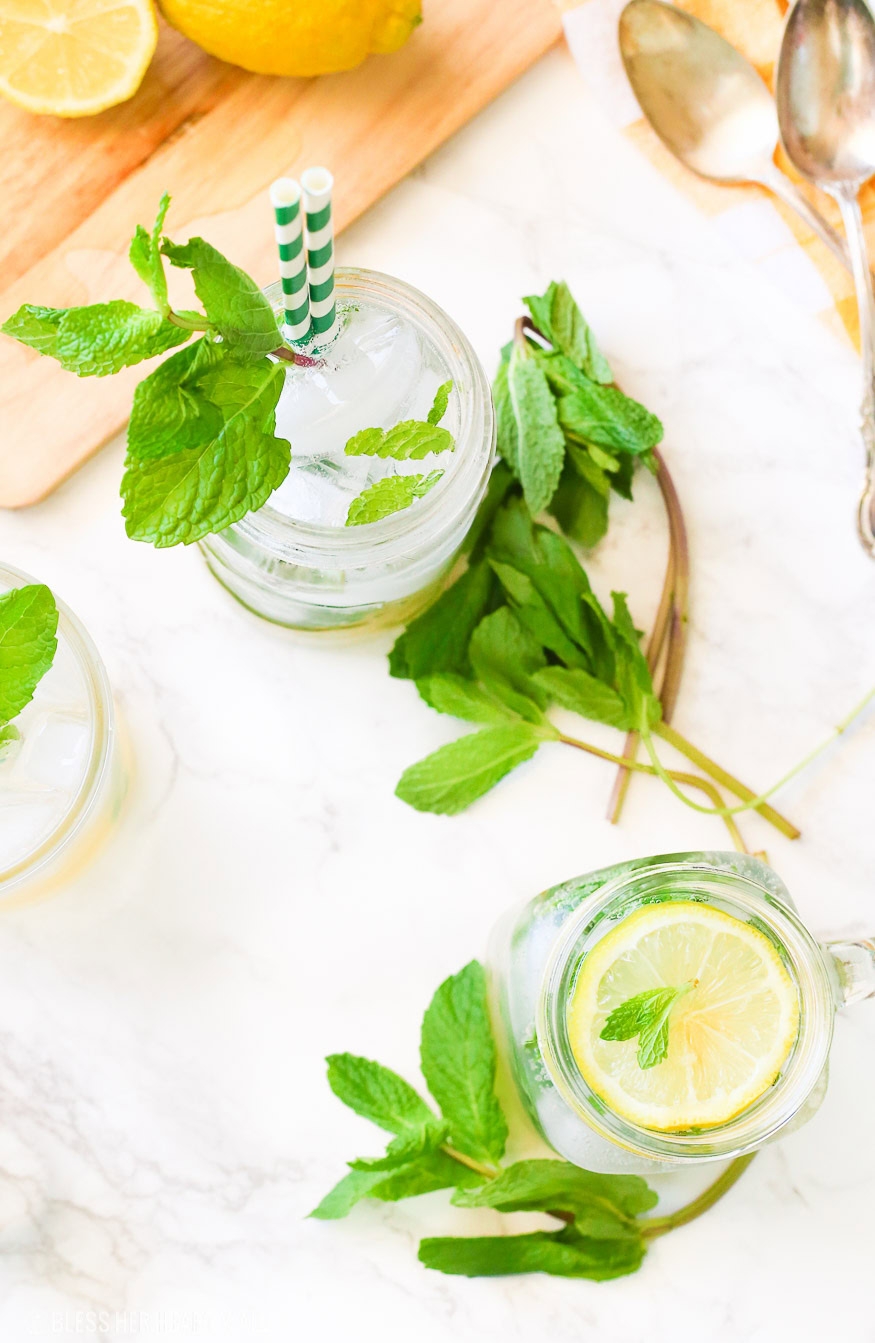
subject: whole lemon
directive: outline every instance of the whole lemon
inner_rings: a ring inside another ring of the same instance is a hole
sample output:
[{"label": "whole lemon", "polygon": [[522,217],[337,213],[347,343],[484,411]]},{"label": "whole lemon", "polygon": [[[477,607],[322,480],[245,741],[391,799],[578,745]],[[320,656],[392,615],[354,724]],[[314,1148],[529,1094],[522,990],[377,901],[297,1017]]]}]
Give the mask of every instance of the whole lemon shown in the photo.
[{"label": "whole lemon", "polygon": [[401,47],[421,19],[421,0],[227,0],[158,0],[166,20],[209,53],[256,73],[296,76],[313,76],[352,68],[362,62],[369,53],[389,53]]}]

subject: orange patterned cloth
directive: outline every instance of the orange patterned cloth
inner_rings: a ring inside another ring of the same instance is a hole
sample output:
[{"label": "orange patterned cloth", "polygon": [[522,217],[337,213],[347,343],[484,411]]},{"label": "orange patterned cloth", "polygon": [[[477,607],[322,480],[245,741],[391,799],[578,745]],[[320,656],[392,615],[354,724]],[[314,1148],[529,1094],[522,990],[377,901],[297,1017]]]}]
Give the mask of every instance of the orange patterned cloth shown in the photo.
[{"label": "orange patterned cloth", "polygon": [[[780,248],[802,248],[824,284],[811,290],[822,297],[815,301],[826,321],[838,331],[847,332],[856,343],[859,334],[852,278],[792,210],[759,187],[725,187],[703,181],[682,167],[661,143],[640,114],[629,89],[616,48],[616,25],[624,0],[557,0],[564,17],[569,43],[583,75],[596,94],[600,94],[630,140],[642,151],[656,168],[712,219],[738,207],[741,197],[767,199],[788,227],[778,241],[768,228],[762,230],[762,259],[776,270],[781,265]],[[680,0],[680,6],[718,30],[751,60],[770,87],[774,88],[774,72],[787,5],[786,0]],[[861,202],[870,247],[875,257],[875,178],[862,189]],[[802,188],[816,207],[841,232],[838,210],[831,198],[802,181]],[[779,147],[775,162],[796,181],[801,181]]]}]

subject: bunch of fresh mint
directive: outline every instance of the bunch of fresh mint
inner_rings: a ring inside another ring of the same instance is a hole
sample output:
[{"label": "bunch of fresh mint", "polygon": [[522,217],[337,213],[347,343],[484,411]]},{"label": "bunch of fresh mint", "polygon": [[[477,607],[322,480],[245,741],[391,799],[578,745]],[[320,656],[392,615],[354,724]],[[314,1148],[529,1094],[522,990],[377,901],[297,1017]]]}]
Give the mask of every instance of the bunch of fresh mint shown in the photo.
[{"label": "bunch of fresh mint", "polygon": [[[154,308],[142,308],[124,299],[65,309],[25,304],[4,323],[0,331],[57,360],[64,369],[79,376],[106,376],[184,345],[136,386],[128,430],[126,462],[121,489],[126,530],[129,537],[161,547],[191,543],[223,529],[262,506],[289,473],[291,456],[289,443],[275,434],[275,411],[284,380],[283,361],[311,367],[319,360],[296,352],[284,342],[273,309],[254,280],[199,236],[180,246],[162,234],[170,197],[164,194],[151,232],[139,225],[128,251],[131,264],[152,295]],[[405,459],[454,447],[450,433],[437,427],[445,411],[451,384],[442,386],[427,422],[407,421],[392,431],[362,430],[345,449]],[[349,525],[373,522],[411,504],[431,488],[443,472],[391,477],[369,488],[351,505]],[[163,260],[190,271],[201,311],[175,311],[170,304]]]},{"label": "bunch of fresh mint", "polygon": [[439,986],[422,1020],[420,1066],[437,1111],[400,1075],[371,1060],[346,1053],[328,1058],[328,1083],[341,1102],[393,1135],[383,1156],[351,1161],[349,1171],[310,1215],[324,1219],[342,1218],[363,1198],[394,1201],[442,1189],[454,1189],[451,1202],[458,1207],[545,1213],[559,1222],[557,1230],[493,1236],[427,1238],[420,1242],[419,1259],[427,1267],[451,1274],[486,1276],[535,1272],[595,1280],[615,1278],[638,1270],[651,1240],[703,1213],[730,1187],[751,1158],[742,1158],[694,1203],[668,1217],[642,1218],[657,1202],[657,1195],[640,1176],[595,1174],[558,1159],[533,1159],[503,1164],[509,1128],[495,1092],[496,1049],[490,1023],[484,970],[476,960]]},{"label": "bunch of fresh mint", "polygon": [[[401,634],[390,653],[390,674],[414,681],[423,700],[437,710],[480,727],[404,771],[396,795],[419,810],[450,814],[463,810],[548,742],[562,742],[628,769],[658,775],[686,804],[721,816],[738,846],[744,848],[733,813],[751,806],[791,839],[800,833],[783,816],[668,724],[624,593],[613,592],[610,613],[598,601],[570,541],[592,546],[605,534],[611,491],[630,498],[633,473],[638,462],[665,475],[654,453],[663,429],[656,417],[610,383],[611,371],[565,283],[552,282],[544,295],[525,298],[531,317],[519,318],[513,342],[504,349],[494,386],[500,456],[483,503],[465,545],[467,568],[442,596]],[[564,734],[547,716],[554,705],[643,739],[651,761],[642,765],[628,749],[623,757]],[[653,737],[661,737],[698,766],[695,774],[665,769],[656,752]],[[719,787],[741,800],[739,807],[726,807]],[[704,793],[711,805],[696,804],[684,789]]]},{"label": "bunch of fresh mint", "polygon": [[31,584],[9,590],[0,597],[0,757],[12,741],[17,740],[20,734],[13,721],[31,700],[38,684],[52,665],[57,647],[58,609],[50,589],[43,584]]},{"label": "bunch of fresh mint", "polygon": [[[508,468],[498,465],[490,482],[490,493],[470,545],[467,569],[448,590],[398,638],[390,654],[391,675],[414,680],[421,697],[434,709],[478,725],[479,729],[445,746],[404,771],[396,795],[419,810],[449,814],[463,810],[546,743],[557,741],[640,771],[659,774],[677,791],[680,783],[701,787],[723,812],[720,795],[708,779],[665,770],[656,755],[652,738],[662,737],[695,762],[702,772],[753,807],[791,838],[798,833],[788,821],[663,721],[652,677],[623,593],[613,593],[610,614],[600,604],[569,542],[551,527],[535,522]],[[623,731],[638,730],[651,752],[651,765],[638,764],[564,734],[547,716],[554,705]]]}]

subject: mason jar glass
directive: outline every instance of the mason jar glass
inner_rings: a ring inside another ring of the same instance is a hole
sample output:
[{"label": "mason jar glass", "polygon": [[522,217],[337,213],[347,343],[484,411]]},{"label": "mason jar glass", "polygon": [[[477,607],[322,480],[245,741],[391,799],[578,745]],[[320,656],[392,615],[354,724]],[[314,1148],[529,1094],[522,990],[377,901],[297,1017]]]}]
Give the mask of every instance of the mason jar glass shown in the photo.
[{"label": "mason jar glass", "polygon": [[[489,957],[493,1000],[502,1052],[524,1107],[538,1132],[553,1149],[575,1164],[594,1171],[651,1174],[694,1164],[733,1158],[752,1151],[798,1126],[814,1113],[825,1091],[835,1008],[875,993],[875,941],[819,944],[798,917],[788,890],[774,871],[755,858],[728,852],[678,854],[641,859],[603,869],[550,889],[505,918],[493,932]],[[798,1036],[773,1085],[744,1110],[722,1124],[683,1131],[648,1130],[616,1113],[586,1083],[575,1060],[568,1032],[567,1011],[579,969],[588,952],[619,922],[644,905],[669,900],[702,902],[753,925],[772,940],[795,986],[801,1015]]]},{"label": "mason jar glass", "polygon": [[[71,881],[98,851],[109,832],[121,803],[123,780],[111,692],[103,664],[90,638],[76,617],[56,596],[59,613],[56,653],[51,667],[38,683],[32,700],[13,721],[19,736],[0,747],[0,905],[19,905],[52,893]],[[39,581],[18,570],[0,565],[0,593]]]},{"label": "mason jar glass", "polygon": [[[292,443],[291,473],[263,508],[199,543],[212,573],[253,612],[279,624],[306,630],[333,630],[363,625],[390,625],[407,621],[439,593],[485,492],[494,456],[494,417],[489,384],[470,343],[451,319],[425,295],[394,277],[366,270],[339,268],[336,274],[339,334],[325,350],[314,350],[299,363],[285,365],[286,383],[277,408],[277,434]],[[358,430],[375,426],[386,428],[403,419],[424,419],[438,387],[450,379],[453,387],[442,423],[454,437],[456,450],[416,461],[398,462],[343,455],[344,443]],[[384,473],[443,470],[444,474],[429,492],[409,506],[376,522],[344,526],[349,503],[362,487]],[[283,301],[279,283],[264,290],[279,313]]]}]

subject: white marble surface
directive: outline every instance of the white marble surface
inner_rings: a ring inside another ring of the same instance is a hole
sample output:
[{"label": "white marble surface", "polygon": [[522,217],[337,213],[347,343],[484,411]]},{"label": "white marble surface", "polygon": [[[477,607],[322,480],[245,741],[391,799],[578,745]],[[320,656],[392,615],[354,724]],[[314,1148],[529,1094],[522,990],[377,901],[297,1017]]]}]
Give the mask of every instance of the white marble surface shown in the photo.
[{"label": "white marble surface", "polygon": [[[76,891],[0,921],[0,1334],[11,1341],[73,1336],[232,1340],[444,1338],[673,1343],[871,1338],[875,1006],[864,1004],[838,1022],[828,1100],[810,1126],[763,1154],[733,1193],[705,1219],[658,1242],[637,1276],[604,1285],[537,1278],[471,1281],[439,1277],[416,1263],[418,1235],[494,1227],[493,1215],[452,1212],[443,1193],[396,1206],[363,1205],[343,1224],[304,1220],[352,1156],[378,1151],[378,1134],[335,1101],[324,1082],[323,1055],[350,1048],[415,1075],[419,1015],[437,982],[482,950],[490,926],[507,905],[569,875],[634,854],[723,843],[717,822],[685,810],[650,780],[636,782],[620,829],[603,820],[611,770],[552,746],[466,814],[452,820],[415,814],[392,796],[401,768],[459,731],[386,674],[387,637],[342,647],[304,640],[251,618],[213,582],[195,549],[159,553],[124,540],[117,496],[122,448],[112,446],[37,509],[0,518],[2,556],[54,585],[85,621],[103,652],[136,753],[131,816],[116,848]],[[762,787],[828,732],[875,678],[875,569],[857,547],[851,518],[860,476],[855,359],[778,289],[768,292],[727,238],[721,255],[704,246],[696,217],[603,121],[564,50],[556,51],[344,237],[340,260],[390,269],[433,294],[466,328],[489,367],[519,308],[518,297],[563,274],[581,300],[623,383],[665,419],[667,452],[686,508],[693,552],[692,638],[677,725]],[[753,846],[765,845],[815,929],[875,928],[872,816],[875,714],[782,797],[805,837],[791,845],[757,820],[744,828]],[[590,566],[599,590],[626,586],[640,623],[653,612],[665,539],[656,491],[643,480],[635,508],[616,506],[613,532]]]}]

